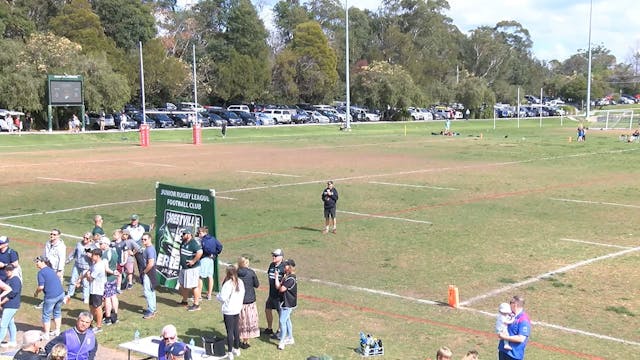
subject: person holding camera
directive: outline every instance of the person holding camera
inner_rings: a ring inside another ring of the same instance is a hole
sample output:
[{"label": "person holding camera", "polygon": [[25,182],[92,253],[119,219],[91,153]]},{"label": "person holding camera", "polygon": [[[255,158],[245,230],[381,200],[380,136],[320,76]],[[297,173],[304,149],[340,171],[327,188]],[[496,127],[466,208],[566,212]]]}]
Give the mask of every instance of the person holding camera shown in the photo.
[{"label": "person holding camera", "polygon": [[337,230],[336,229],[336,204],[338,200],[338,192],[334,185],[333,181],[330,180],[327,182],[327,186],[322,193],[321,197],[324,204],[324,209],[325,227],[322,234],[326,234],[329,232],[330,224],[332,227],[331,232],[335,234]]}]

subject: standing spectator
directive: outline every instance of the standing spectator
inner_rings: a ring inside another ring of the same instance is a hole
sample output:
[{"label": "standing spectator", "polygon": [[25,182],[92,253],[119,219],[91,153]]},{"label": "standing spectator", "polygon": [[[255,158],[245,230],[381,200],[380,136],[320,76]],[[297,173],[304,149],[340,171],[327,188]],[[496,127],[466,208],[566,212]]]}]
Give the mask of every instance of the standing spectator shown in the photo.
[{"label": "standing spectator", "polygon": [[61,234],[60,230],[53,228],[50,233],[50,239],[45,245],[44,253],[44,257],[50,261],[51,267],[55,272],[61,283],[63,283],[64,269],[66,258],[66,246],[64,242],[61,238]]},{"label": "standing spectator", "polygon": [[99,123],[100,131],[104,131],[105,129],[105,127],[106,115],[104,111],[101,111],[99,118]]},{"label": "standing spectator", "polygon": [[465,120],[469,120],[470,116],[470,109],[467,108],[465,112],[464,118]]},{"label": "standing spectator", "polygon": [[333,181],[329,180],[327,183],[327,188],[325,188],[323,192],[321,197],[323,201],[324,205],[324,209],[325,227],[322,234],[328,233],[330,225],[332,225],[332,233],[336,234],[336,204],[338,200],[338,193],[337,189],[335,189]]},{"label": "standing spectator", "polygon": [[73,114],[73,118],[74,128],[75,133],[79,133],[81,128],[81,124],[79,119],[76,114]]},{"label": "standing spectator", "polygon": [[[82,240],[78,241],[74,250],[67,259],[66,262],[68,263],[75,259],[75,262],[72,271],[66,296],[64,302],[68,304],[70,298],[74,296],[76,288],[76,284],[84,272],[88,270],[90,266],[90,256],[89,252],[94,248],[92,241],[92,234],[88,232],[83,235]],[[89,302],[89,282],[84,278],[81,282],[83,293],[83,302],[88,305]]]},{"label": "standing spectator", "polygon": [[227,122],[226,120],[223,120],[221,126],[221,132],[223,139],[226,138]]},{"label": "standing spectator", "polygon": [[42,358],[39,354],[40,348],[40,343],[42,339],[42,335],[41,331],[35,330],[29,330],[24,332],[23,337],[21,348],[13,357],[14,360],[42,360]]},{"label": "standing spectator", "polygon": [[119,302],[117,288],[117,278],[120,274],[117,269],[118,260],[117,256],[117,252],[115,248],[111,247],[111,242],[108,237],[102,237],[98,248],[102,251],[102,260],[105,264],[106,281],[104,289],[103,299],[104,303],[104,317],[103,322],[108,325],[117,323],[118,319]]},{"label": "standing spectator", "polygon": [[91,259],[92,263],[90,269],[83,275],[90,282],[90,292],[89,305],[91,313],[96,321],[96,325],[92,333],[98,333],[102,331],[102,325],[103,315],[102,311],[104,290],[107,279],[106,276],[106,264],[102,260],[102,249],[93,249],[91,252]]},{"label": "standing spectator", "polygon": [[189,311],[196,311],[200,310],[200,305],[201,291],[199,278],[200,274],[200,259],[203,252],[201,246],[193,237],[191,230],[187,229],[182,231],[182,242],[180,246],[180,270],[179,275],[180,293],[182,297],[181,305],[188,305],[188,298],[191,291],[193,292],[193,304],[186,309]]},{"label": "standing spectator", "polygon": [[259,337],[260,331],[258,321],[258,313],[256,303],[256,297],[255,288],[259,288],[259,281],[253,269],[249,268],[250,263],[248,259],[244,257],[240,257],[238,260],[238,278],[244,283],[245,292],[242,309],[240,313],[239,324],[240,348],[245,349],[250,348],[249,339]]},{"label": "standing spectator", "polygon": [[94,228],[93,228],[91,233],[95,236],[97,234],[101,235],[105,235],[103,228],[103,221],[104,223],[102,216],[98,214],[94,216]]},{"label": "standing spectator", "polygon": [[[524,310],[524,306],[525,302],[523,297],[519,296],[514,296],[509,303],[513,314],[515,314],[514,321],[507,327],[506,331],[501,332],[498,336],[501,340],[498,347],[499,355],[499,360],[523,360],[525,355],[525,350],[531,330],[531,325],[529,317]],[[508,342],[512,349],[510,350],[504,349]]]},{"label": "standing spectator", "polygon": [[[181,343],[177,337],[177,328],[173,325],[169,324],[169,325],[164,326],[161,332],[161,336],[162,338],[159,344],[157,356],[158,360],[172,360],[166,356],[167,352],[173,347],[173,344],[180,343],[184,345],[184,343]],[[191,360],[191,352],[190,348],[186,347],[184,355],[184,360]]]},{"label": "standing spectator", "polygon": [[33,118],[30,112],[28,112],[26,113],[25,122],[25,131],[29,132],[32,130],[33,126]]},{"label": "standing spectator", "polygon": [[19,272],[19,254],[14,250],[9,247],[9,238],[5,236],[0,236],[0,281],[6,281],[8,277],[6,273],[6,268],[9,264],[13,265],[16,269],[16,275],[20,275]]},{"label": "standing spectator", "polygon": [[278,347],[279,350],[283,350],[285,346],[294,344],[293,331],[291,316],[293,311],[297,306],[297,281],[295,273],[295,262],[293,259],[289,259],[284,262],[285,270],[285,274],[281,281],[278,280],[278,276],[276,276],[275,285],[280,294],[281,309],[279,318],[280,328],[280,341]]},{"label": "standing spectator", "polygon": [[86,111],[83,117],[83,123],[82,130],[84,131],[87,125],[89,125],[90,121],[90,118],[88,112]]},{"label": "standing spectator", "polygon": [[226,274],[220,291],[217,295],[217,299],[222,303],[222,312],[227,335],[228,359],[233,360],[235,356],[240,356],[239,315],[242,309],[245,290],[243,281],[239,280],[237,274],[237,268],[233,265],[229,265],[226,270]]},{"label": "standing spectator", "polygon": [[265,304],[265,314],[267,322],[267,327],[264,332],[265,335],[275,335],[272,328],[273,320],[273,315],[272,311],[276,310],[279,314],[280,310],[279,292],[275,285],[276,277],[280,278],[284,275],[283,252],[281,249],[277,249],[272,252],[272,261],[268,269],[267,273],[269,284],[269,294]]},{"label": "standing spectator", "polygon": [[98,342],[93,331],[90,328],[93,318],[89,312],[81,312],[78,316],[75,327],[68,329],[50,341],[45,347],[45,352],[49,355],[56,344],[63,344],[66,346],[69,359],[79,359],[94,360],[98,349]]},{"label": "standing spectator", "polygon": [[19,136],[21,136],[22,127],[22,122],[18,114],[13,117],[13,122],[15,127],[18,132]]},{"label": "standing spectator", "polygon": [[[138,274],[141,278],[143,268],[145,266],[141,251],[142,247],[141,239],[143,234],[153,229],[153,224],[151,225],[144,224],[139,222],[139,217],[136,213],[130,216],[130,223],[126,224],[121,228],[124,230],[128,230],[130,238],[135,241],[137,245],[136,247],[137,251],[133,251],[133,255],[136,261],[138,270]],[[132,282],[128,283],[132,285]]]},{"label": "standing spectator", "polygon": [[[118,262],[117,269],[120,274],[126,274],[125,265],[128,259],[128,251],[125,243],[122,238],[123,231],[120,229],[115,229],[112,235],[112,243],[115,249],[117,254]],[[117,290],[118,294],[122,293],[122,276],[118,276],[116,280]],[[131,267],[132,272],[134,267]]]},{"label": "standing spectator", "polygon": [[218,255],[222,252],[223,246],[215,237],[208,233],[208,227],[204,226],[199,228],[198,229],[198,234],[201,240],[203,254],[200,263],[200,288],[203,288],[204,279],[207,279],[207,290],[206,299],[211,300],[213,288],[214,265]]},{"label": "standing spectator", "polygon": [[119,128],[120,126],[120,131],[125,131],[127,123],[127,117],[125,114],[124,110],[120,113],[119,118],[120,116],[120,121]]},{"label": "standing spectator", "polygon": [[[13,347],[17,346],[16,340],[17,334],[17,329],[15,323],[15,315],[20,307],[22,284],[21,279],[14,275],[15,268],[11,263],[5,267],[8,277],[5,283],[11,291],[7,294],[3,294],[6,288],[2,288],[3,292],[0,296],[0,309],[2,309],[2,317],[0,320],[0,341],[4,340],[8,329],[9,335],[9,341],[2,344],[2,347]],[[0,285],[4,283],[0,281]]]},{"label": "standing spectator", "polygon": [[141,253],[142,249],[137,242],[130,238],[130,233],[128,229],[122,230],[123,254],[121,258],[123,262],[126,274],[127,274],[127,284],[126,289],[131,289],[133,286],[133,277],[135,264],[137,257],[142,257],[139,255]]},{"label": "standing spectator", "polygon": [[54,320],[55,330],[51,332],[56,336],[60,333],[61,321],[61,309],[64,297],[64,290],[55,270],[51,268],[49,260],[43,256],[37,256],[34,260],[38,269],[37,278],[37,287],[34,293],[34,297],[37,297],[40,292],[44,292],[44,298],[42,312],[43,336],[45,340],[49,339],[51,327],[51,316]]},{"label": "standing spectator", "polygon": [[144,312],[143,317],[145,319],[149,319],[154,317],[157,311],[156,304],[156,300],[155,287],[157,286],[156,263],[157,254],[152,242],[150,233],[143,233],[142,240],[144,248],[143,253],[146,265],[143,271],[142,280],[143,290],[144,296],[147,302],[147,308]]}]

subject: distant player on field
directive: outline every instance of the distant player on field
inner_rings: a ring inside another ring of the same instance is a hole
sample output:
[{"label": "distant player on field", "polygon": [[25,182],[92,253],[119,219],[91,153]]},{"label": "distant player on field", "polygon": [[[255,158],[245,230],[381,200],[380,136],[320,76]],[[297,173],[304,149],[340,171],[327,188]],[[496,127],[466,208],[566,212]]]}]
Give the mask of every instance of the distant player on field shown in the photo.
[{"label": "distant player on field", "polygon": [[336,204],[338,200],[338,193],[337,189],[335,189],[333,181],[329,180],[327,183],[327,188],[325,188],[323,192],[321,197],[323,201],[324,205],[324,209],[325,227],[322,234],[326,234],[329,232],[330,224],[332,227],[332,233],[336,234]]}]

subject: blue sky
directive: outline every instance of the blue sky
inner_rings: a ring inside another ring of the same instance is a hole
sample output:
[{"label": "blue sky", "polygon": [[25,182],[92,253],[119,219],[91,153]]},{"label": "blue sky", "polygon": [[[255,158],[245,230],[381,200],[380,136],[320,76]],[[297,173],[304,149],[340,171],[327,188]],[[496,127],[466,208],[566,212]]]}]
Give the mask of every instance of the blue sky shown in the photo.
[{"label": "blue sky", "polygon": [[[576,53],[578,49],[586,49],[588,45],[589,17],[590,0],[449,0],[450,10],[445,13],[463,33],[481,26],[493,26],[498,22],[504,20],[516,20],[528,31],[533,42],[533,52],[535,57],[541,60],[563,60]],[[593,0],[591,44],[602,45],[611,51],[616,57],[618,62],[632,63],[632,55],[640,52],[640,0]],[[267,22],[271,15],[271,6],[278,0],[252,0],[257,6],[262,18]],[[348,0],[349,6],[375,11],[380,4],[381,0]],[[177,2],[194,1],[198,0],[180,0]]]}]

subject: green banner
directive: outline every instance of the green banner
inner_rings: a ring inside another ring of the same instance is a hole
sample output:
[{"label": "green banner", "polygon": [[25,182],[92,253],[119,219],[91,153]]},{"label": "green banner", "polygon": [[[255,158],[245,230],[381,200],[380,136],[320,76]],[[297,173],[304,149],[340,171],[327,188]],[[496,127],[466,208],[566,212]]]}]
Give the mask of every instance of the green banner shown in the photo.
[{"label": "green banner", "polygon": [[[215,190],[209,189],[205,190],[181,187],[158,183],[156,183],[156,240],[158,283],[162,286],[173,289],[178,288],[178,277],[180,269],[180,248],[182,231],[189,228],[196,237],[198,227],[207,226],[210,234],[216,237],[215,206]],[[214,290],[219,292],[218,275],[218,262],[215,258],[214,265]],[[207,281],[203,285],[203,294],[206,290]]]}]

